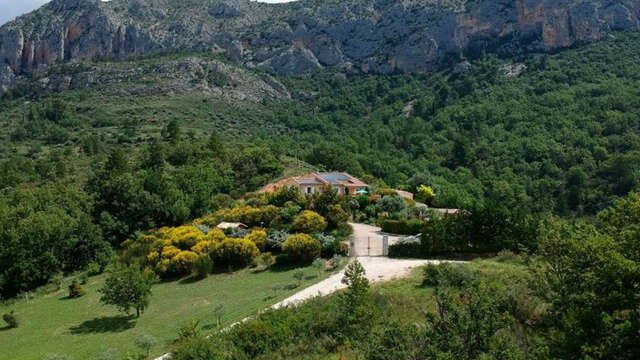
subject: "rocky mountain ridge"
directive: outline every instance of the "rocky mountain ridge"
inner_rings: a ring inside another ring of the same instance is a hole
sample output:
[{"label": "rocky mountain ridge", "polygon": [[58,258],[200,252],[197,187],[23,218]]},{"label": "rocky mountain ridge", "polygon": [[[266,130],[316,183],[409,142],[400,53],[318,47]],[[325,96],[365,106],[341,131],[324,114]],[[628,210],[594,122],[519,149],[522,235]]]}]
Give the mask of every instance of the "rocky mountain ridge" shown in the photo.
[{"label": "rocky mountain ridge", "polygon": [[41,8],[0,27],[0,91],[12,87],[17,76],[42,72],[50,64],[62,62],[76,62],[91,58],[128,58],[174,51],[191,50],[220,52],[249,68],[256,68],[279,74],[298,74],[331,67],[350,72],[390,73],[395,72],[429,72],[463,57],[472,57],[486,51],[509,55],[531,52],[546,52],[599,40],[609,32],[640,29],[640,2],[634,0],[305,0],[284,4],[267,4],[241,0],[116,0],[106,2],[99,0],[54,0]]}]

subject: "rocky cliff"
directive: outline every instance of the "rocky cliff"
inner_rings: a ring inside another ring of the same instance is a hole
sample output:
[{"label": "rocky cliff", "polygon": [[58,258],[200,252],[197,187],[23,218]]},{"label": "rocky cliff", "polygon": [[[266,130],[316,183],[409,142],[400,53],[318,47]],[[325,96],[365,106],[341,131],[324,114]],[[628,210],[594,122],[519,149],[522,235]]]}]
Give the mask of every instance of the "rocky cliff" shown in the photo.
[{"label": "rocky cliff", "polygon": [[55,62],[74,61],[97,57],[121,58],[180,50],[209,50],[223,52],[245,66],[282,74],[296,74],[332,66],[346,71],[387,73],[431,71],[454,59],[479,54],[484,50],[508,54],[527,52],[544,52],[598,40],[610,31],[640,29],[640,1],[632,0],[312,0],[273,5],[242,0],[114,0],[107,2],[100,0],[54,0],[41,8],[0,27],[0,84],[4,89],[9,88],[17,75],[34,73]]}]

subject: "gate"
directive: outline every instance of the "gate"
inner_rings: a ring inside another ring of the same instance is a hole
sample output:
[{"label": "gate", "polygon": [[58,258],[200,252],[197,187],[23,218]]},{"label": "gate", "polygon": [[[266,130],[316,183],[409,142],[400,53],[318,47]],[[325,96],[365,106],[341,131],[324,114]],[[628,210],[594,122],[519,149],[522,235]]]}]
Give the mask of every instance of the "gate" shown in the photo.
[{"label": "gate", "polygon": [[366,236],[358,237],[353,234],[350,238],[350,257],[376,257],[388,255],[388,236]]}]

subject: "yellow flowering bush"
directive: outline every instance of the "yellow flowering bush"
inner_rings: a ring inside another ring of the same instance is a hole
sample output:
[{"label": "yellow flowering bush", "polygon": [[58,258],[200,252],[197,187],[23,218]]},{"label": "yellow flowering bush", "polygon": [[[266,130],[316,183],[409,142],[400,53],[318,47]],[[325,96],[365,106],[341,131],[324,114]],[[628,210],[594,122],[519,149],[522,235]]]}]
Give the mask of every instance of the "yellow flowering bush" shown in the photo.
[{"label": "yellow flowering bush", "polygon": [[313,211],[305,210],[293,219],[293,226],[297,231],[305,233],[311,233],[321,231],[326,228],[327,224],[324,218],[320,215]]},{"label": "yellow flowering bush", "polygon": [[210,254],[215,264],[220,265],[244,267],[251,263],[253,259],[257,257],[260,253],[258,247],[251,241],[246,239],[228,238],[217,244]]},{"label": "yellow flowering bush", "polygon": [[208,255],[215,247],[216,241],[210,241],[206,240],[200,242],[194,246],[191,250],[196,253],[199,254],[206,254]]},{"label": "yellow flowering bush", "polygon": [[254,243],[260,251],[264,251],[266,247],[267,241],[267,235],[266,231],[259,229],[258,230],[254,230],[248,235],[245,238],[250,241]]},{"label": "yellow flowering bush", "polygon": [[208,241],[218,242],[223,241],[226,237],[226,236],[222,230],[218,228],[213,228],[204,238]]},{"label": "yellow flowering bush", "polygon": [[300,263],[309,263],[321,255],[321,245],[319,241],[306,234],[296,234],[288,237],[282,245],[282,249],[289,257],[289,261]]},{"label": "yellow flowering bush", "polygon": [[198,256],[195,252],[189,251],[180,251],[177,255],[172,258],[171,263],[172,269],[174,273],[183,275],[192,273],[193,266]]},{"label": "yellow flowering bush", "polygon": [[250,226],[268,225],[278,214],[280,209],[275,206],[271,205],[256,207],[246,205],[239,205],[230,209],[222,209],[211,215],[206,216],[194,221],[194,224],[203,224],[214,228],[220,221],[240,222]]},{"label": "yellow flowering bush", "polygon": [[193,226],[180,226],[182,227],[173,228],[167,231],[167,239],[171,241],[172,245],[173,245],[183,250],[189,249],[195,245],[202,240],[205,236],[200,230]]}]

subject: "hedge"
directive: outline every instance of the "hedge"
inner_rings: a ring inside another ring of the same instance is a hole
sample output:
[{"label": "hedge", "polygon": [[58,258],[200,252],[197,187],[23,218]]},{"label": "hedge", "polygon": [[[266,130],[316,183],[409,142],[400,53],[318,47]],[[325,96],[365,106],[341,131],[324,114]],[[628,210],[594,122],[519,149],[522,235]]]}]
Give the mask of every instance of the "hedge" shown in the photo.
[{"label": "hedge", "polygon": [[495,207],[475,208],[469,212],[432,219],[424,223],[419,232],[422,234],[419,243],[412,243],[400,242],[389,247],[389,257],[407,257],[424,258],[433,256],[460,253],[495,253],[506,249],[519,252],[523,247],[534,251],[537,244],[537,239],[539,220],[538,216],[513,213],[507,209]]},{"label": "hedge", "polygon": [[417,219],[413,219],[409,220],[382,220],[381,225],[382,231],[387,233],[403,235],[416,235],[421,233],[424,223]]}]

